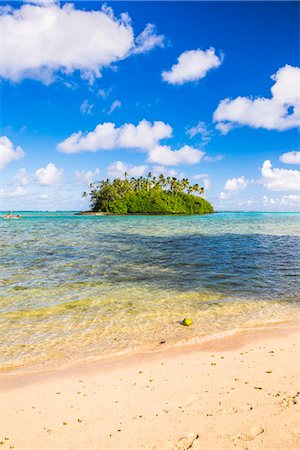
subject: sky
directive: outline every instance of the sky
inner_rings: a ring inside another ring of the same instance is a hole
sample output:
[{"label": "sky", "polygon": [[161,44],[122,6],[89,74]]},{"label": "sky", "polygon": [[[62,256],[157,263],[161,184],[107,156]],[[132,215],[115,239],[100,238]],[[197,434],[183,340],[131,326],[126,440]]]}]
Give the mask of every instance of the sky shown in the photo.
[{"label": "sky", "polygon": [[125,175],[139,177],[149,172],[187,178],[205,187],[205,197],[219,210],[266,211],[300,211],[300,134],[299,4],[295,2],[86,2],[1,2],[0,26],[2,38],[0,76],[1,119],[0,142],[0,210],[82,210],[88,208],[88,203],[81,195],[91,182]]}]

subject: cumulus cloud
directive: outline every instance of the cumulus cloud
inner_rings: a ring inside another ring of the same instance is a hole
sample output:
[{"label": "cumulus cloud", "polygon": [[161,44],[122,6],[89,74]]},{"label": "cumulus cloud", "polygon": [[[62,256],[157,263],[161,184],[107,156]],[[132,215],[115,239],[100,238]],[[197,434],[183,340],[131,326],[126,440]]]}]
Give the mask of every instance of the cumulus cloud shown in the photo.
[{"label": "cumulus cloud", "polygon": [[4,136],[0,136],[0,170],[2,169],[8,164],[13,161],[19,160],[25,156],[25,152],[23,150],[20,146],[14,147],[13,143],[10,140],[7,136],[3,135]]},{"label": "cumulus cloud", "polygon": [[171,137],[172,133],[172,128],[163,122],[158,121],[151,123],[145,120],[141,120],[137,126],[129,123],[123,125],[117,129],[114,123],[108,122],[97,125],[95,129],[85,135],[80,131],[73,134],[62,142],[58,144],[58,149],[65,153],[75,153],[85,151],[89,151],[93,152],[101,150],[110,150],[120,148],[129,148],[150,149],[156,145],[162,139]]},{"label": "cumulus cloud", "polygon": [[271,98],[266,98],[262,97],[258,98],[238,97],[233,100],[228,98],[221,101],[214,114],[214,121],[217,122],[217,127],[224,135],[234,127],[244,125],[256,128],[261,128],[282,131],[300,126],[300,91],[299,87],[300,79],[300,68],[287,65],[281,68],[271,77],[275,82],[271,89]]},{"label": "cumulus cloud", "polygon": [[75,174],[74,174],[77,181],[84,184],[89,184],[95,180],[99,175],[100,174],[100,170],[101,169],[97,168],[93,171],[87,171],[83,170],[79,171],[75,171]]},{"label": "cumulus cloud", "polygon": [[238,192],[242,190],[247,187],[248,183],[248,180],[243,176],[239,177],[235,177],[227,180],[225,184],[222,192],[220,194],[218,198],[222,200],[230,198],[233,194]]},{"label": "cumulus cloud", "polygon": [[129,177],[137,177],[137,178],[144,175],[144,174],[148,168],[146,165],[139,165],[135,166],[133,165],[127,164],[121,161],[117,161],[108,166],[107,171],[108,175],[112,178],[124,178],[125,171],[127,173]]},{"label": "cumulus cloud", "polygon": [[282,154],[279,159],[280,161],[286,164],[300,164],[300,151],[291,151]]},{"label": "cumulus cloud", "polygon": [[63,169],[57,168],[54,163],[49,163],[48,165],[43,168],[40,168],[35,171],[36,182],[42,186],[52,186],[58,183],[61,179],[63,173]]},{"label": "cumulus cloud", "polygon": [[279,168],[273,168],[270,160],[266,160],[263,164],[261,171],[263,177],[261,181],[264,186],[268,189],[272,191],[293,190],[300,190],[300,171],[296,170],[285,169]]},{"label": "cumulus cloud", "polygon": [[21,168],[17,173],[12,181],[16,184],[20,186],[27,186],[31,181],[30,177],[28,174],[26,169],[25,168]]},{"label": "cumulus cloud", "polygon": [[94,130],[86,134],[80,131],[73,134],[57,145],[57,147],[61,152],[68,153],[76,153],[84,151],[89,151],[94,152],[102,150],[127,149],[134,148],[147,153],[147,162],[160,165],[196,164],[203,159],[205,152],[190,146],[185,145],[179,149],[175,150],[168,146],[164,145],[160,145],[160,140],[172,137],[172,127],[164,122],[156,121],[152,123],[142,119],[137,126],[130,123],[125,124],[118,128],[112,121],[97,125]]},{"label": "cumulus cloud", "polygon": [[195,164],[201,161],[205,153],[202,151],[194,148],[190,146],[186,145],[177,150],[172,150],[171,147],[158,145],[149,151],[147,161],[150,163],[167,165],[176,166],[182,164],[188,165]]},{"label": "cumulus cloud", "polygon": [[242,177],[232,178],[227,180],[223,189],[227,191],[235,191],[240,190],[244,188],[248,185],[248,181],[246,180],[244,176],[240,176]]},{"label": "cumulus cloud", "polygon": [[209,70],[219,67],[222,63],[222,59],[216,55],[214,48],[210,48],[205,51],[200,49],[183,52],[177,59],[177,63],[172,66],[171,70],[162,72],[162,79],[170,84],[176,84],[180,85],[189,82],[198,80],[205,77]]},{"label": "cumulus cloud", "polygon": [[133,54],[146,52],[157,46],[162,46],[163,36],[156,36],[154,25],[148,24],[143,32],[135,38],[129,16],[125,13],[121,14],[119,18],[114,15],[112,8],[105,6],[100,10],[94,11],[88,11],[77,9],[73,4],[67,3],[62,6],[52,2],[43,4],[24,4],[19,9],[9,8],[3,9],[0,21],[0,26],[6,37],[2,43],[2,62],[0,70],[0,76],[15,82],[28,78],[38,79],[48,84],[54,81],[57,72],[71,74],[75,71],[79,71],[82,77],[92,82],[101,76],[102,69],[111,65]]}]

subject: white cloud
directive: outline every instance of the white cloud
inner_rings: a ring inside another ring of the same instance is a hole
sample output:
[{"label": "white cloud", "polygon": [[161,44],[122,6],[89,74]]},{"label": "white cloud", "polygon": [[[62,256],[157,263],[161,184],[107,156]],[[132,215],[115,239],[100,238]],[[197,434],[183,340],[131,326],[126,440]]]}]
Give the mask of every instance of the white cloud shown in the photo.
[{"label": "white cloud", "polygon": [[75,171],[75,178],[81,183],[85,184],[89,184],[95,180],[98,176],[100,174],[100,170],[101,169],[97,168],[93,171],[87,171],[83,170],[79,171]]},{"label": "white cloud", "polygon": [[112,87],[111,87],[107,89],[100,89],[97,91],[97,95],[101,97],[103,100],[107,98],[110,94],[112,91]]},{"label": "white cloud", "polygon": [[172,128],[163,122],[157,121],[152,124],[145,120],[141,120],[137,126],[129,123],[117,128],[114,123],[108,122],[97,125],[93,131],[84,135],[82,131],[76,132],[62,142],[58,144],[58,149],[65,153],[76,153],[84,151],[90,151],[95,152],[101,150],[110,150],[120,148],[137,148],[146,150],[154,147],[162,139],[171,137],[172,133]]},{"label": "white cloud", "polygon": [[244,176],[240,176],[242,177],[232,178],[227,180],[223,189],[227,191],[237,191],[243,189],[248,185],[248,181],[246,180]]},{"label": "white cloud", "polygon": [[279,159],[280,161],[286,164],[300,164],[300,151],[291,151],[282,154]]},{"label": "white cloud", "polygon": [[300,91],[299,87],[300,79],[300,68],[287,65],[279,69],[271,78],[276,82],[271,88],[271,98],[258,98],[238,97],[233,100],[228,98],[221,101],[214,114],[214,121],[219,123],[215,126],[225,135],[231,129],[236,126],[245,125],[257,128],[264,128],[270,130],[275,130],[282,131],[300,126]]},{"label": "white cloud", "polygon": [[23,197],[27,195],[27,190],[23,188],[25,187],[19,186],[16,189],[10,190],[0,188],[0,198],[3,199],[13,199]]},{"label": "white cloud", "polygon": [[60,169],[56,167],[54,163],[49,163],[48,165],[43,168],[40,168],[35,171],[36,182],[42,186],[52,186],[58,183],[61,179],[63,173],[63,169]]},{"label": "white cloud", "polygon": [[220,122],[216,124],[215,128],[220,131],[221,134],[225,135],[234,128],[234,125],[232,123],[228,122]]},{"label": "white cloud", "polygon": [[272,198],[265,196],[263,196],[263,205],[274,205],[276,204],[276,200],[275,199],[271,197]]},{"label": "white cloud", "polygon": [[164,36],[162,35],[157,35],[156,32],[155,26],[149,22],[141,34],[136,38],[136,47],[133,51],[135,54],[147,52],[153,48],[156,47],[163,47],[164,45]]},{"label": "white cloud", "polygon": [[213,157],[205,155],[203,159],[203,161],[210,162],[215,162],[220,161],[225,157],[222,155],[218,154],[215,156],[211,156]]},{"label": "white cloud", "polygon": [[276,204],[277,208],[275,209],[280,209],[280,207],[283,207],[283,209],[287,209],[287,208],[295,210],[296,209],[300,210],[300,195],[292,194],[288,195],[284,195],[278,198],[269,197],[265,195],[262,200],[263,205],[269,207],[274,207]]},{"label": "white cloud", "polygon": [[198,135],[200,135],[202,140],[201,144],[204,146],[211,140],[212,132],[208,130],[207,126],[206,126],[205,122],[201,121],[199,121],[197,125],[187,130],[187,133],[190,138],[192,138]]},{"label": "white cloud", "polygon": [[136,38],[128,15],[124,12],[118,19],[114,14],[112,8],[105,6],[100,10],[94,11],[87,11],[78,9],[70,2],[62,6],[52,3],[40,5],[28,4],[22,5],[19,9],[7,8],[3,10],[0,20],[0,26],[6,36],[2,43],[2,62],[0,70],[0,76],[15,82],[28,78],[38,79],[48,84],[54,81],[56,73],[70,74],[78,70],[83,78],[93,82],[95,78],[100,78],[102,69],[133,54],[147,52],[157,45],[162,46],[163,36],[157,36],[153,25],[148,24],[143,32]]},{"label": "white cloud", "polygon": [[13,161],[19,160],[25,156],[25,152],[23,150],[19,145],[15,149],[13,144],[7,136],[3,135],[4,136],[0,136],[0,170],[2,169],[8,164]]},{"label": "white cloud", "polygon": [[176,84],[180,85],[191,81],[195,81],[205,77],[208,71],[221,65],[222,59],[217,56],[214,48],[210,48],[205,51],[199,49],[197,50],[185,51],[177,58],[177,63],[173,65],[170,71],[163,71],[162,76],[163,80],[171,84]]},{"label": "white cloud", "polygon": [[108,122],[97,125],[95,129],[85,135],[80,131],[73,134],[63,141],[58,144],[57,148],[64,153],[76,153],[84,151],[90,151],[95,152],[101,150],[126,149],[135,148],[148,153],[147,162],[160,165],[194,164],[199,162],[203,159],[205,152],[186,145],[177,150],[173,150],[170,146],[160,145],[160,140],[172,137],[172,127],[164,122],[157,121],[152,123],[142,119],[137,126],[130,123],[125,124],[118,128],[112,122]]},{"label": "white cloud", "polygon": [[200,180],[203,184],[206,191],[208,191],[211,187],[211,180],[210,175],[206,173],[201,173],[203,174],[198,174],[193,176],[193,179],[198,180]]},{"label": "white cloud", "polygon": [[300,208],[300,195],[291,194],[289,195],[283,195],[280,200],[280,205],[285,206],[290,206],[290,207],[294,206],[298,207],[299,210]]},{"label": "white cloud", "polygon": [[108,166],[107,171],[109,177],[114,178],[123,178],[126,171],[128,175],[130,177],[135,177],[137,178],[144,175],[144,174],[148,168],[146,165],[139,165],[135,166],[128,164],[125,163],[121,161],[117,161]]},{"label": "white cloud", "polygon": [[145,120],[142,120],[136,127],[131,124],[126,124],[121,128],[121,132],[119,138],[119,146],[124,148],[128,148],[133,147],[144,149],[150,149],[154,147],[161,140],[172,136],[172,130],[171,126],[160,121],[153,122],[153,125]]},{"label": "white cloud", "polygon": [[277,168],[273,168],[270,160],[266,160],[263,164],[261,171],[263,178],[261,181],[264,186],[268,189],[272,191],[291,190],[300,190],[300,171],[287,169]]},{"label": "white cloud", "polygon": [[248,183],[248,180],[243,176],[239,177],[235,177],[227,180],[224,186],[222,191],[219,196],[219,199],[223,200],[226,199],[231,198],[232,194],[236,193],[242,190],[247,187]]},{"label": "white cloud", "polygon": [[121,107],[121,101],[119,100],[115,100],[111,105],[109,110],[108,113],[109,114],[110,114],[116,109]]},{"label": "white cloud", "polygon": [[178,150],[173,150],[168,146],[162,146],[158,145],[149,151],[147,161],[150,163],[168,165],[177,166],[175,165],[184,164],[189,165],[198,163],[203,157],[205,153],[202,151],[194,148],[190,146],[186,145],[182,147]]},{"label": "white cloud", "polygon": [[31,181],[30,177],[28,174],[26,169],[25,168],[21,168],[17,173],[12,181],[16,184],[20,186],[27,186]]},{"label": "white cloud", "polygon": [[80,107],[80,109],[81,113],[85,114],[90,115],[92,114],[92,110],[94,106],[94,104],[93,103],[89,103],[88,100],[84,100]]},{"label": "white cloud", "polygon": [[161,174],[162,174],[166,177],[174,177],[183,178],[184,176],[184,174],[182,174],[178,175],[178,172],[173,168],[168,168],[164,166],[160,165],[155,165],[154,167],[153,165],[151,172],[154,174],[152,175],[158,176]]}]

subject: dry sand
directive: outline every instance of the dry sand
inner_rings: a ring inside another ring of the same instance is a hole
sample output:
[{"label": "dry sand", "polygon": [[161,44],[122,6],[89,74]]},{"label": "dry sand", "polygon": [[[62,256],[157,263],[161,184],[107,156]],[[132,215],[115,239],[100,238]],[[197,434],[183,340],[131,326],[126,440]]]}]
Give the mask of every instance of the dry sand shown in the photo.
[{"label": "dry sand", "polygon": [[193,449],[217,450],[234,449],[291,450],[300,449],[300,344],[297,324],[289,324],[278,327],[273,327],[263,331],[211,343],[209,348],[199,348],[163,351],[149,355],[141,355],[112,362],[102,362],[46,373],[27,375],[1,375],[1,430],[0,439],[3,449],[57,450],[146,449],[150,450]]}]

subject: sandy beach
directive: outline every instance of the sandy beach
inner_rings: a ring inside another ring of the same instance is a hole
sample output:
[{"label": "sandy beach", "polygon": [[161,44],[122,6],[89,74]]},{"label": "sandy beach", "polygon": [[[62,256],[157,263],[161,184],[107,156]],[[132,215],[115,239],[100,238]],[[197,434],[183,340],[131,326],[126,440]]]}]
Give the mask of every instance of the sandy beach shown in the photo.
[{"label": "sandy beach", "polygon": [[23,375],[1,375],[1,445],[5,448],[38,450],[113,449],[146,449],[150,450],[193,449],[221,450],[228,449],[300,449],[300,353],[299,326],[296,322],[279,325],[210,343],[204,347],[176,349],[111,361],[101,362],[56,371]]}]

